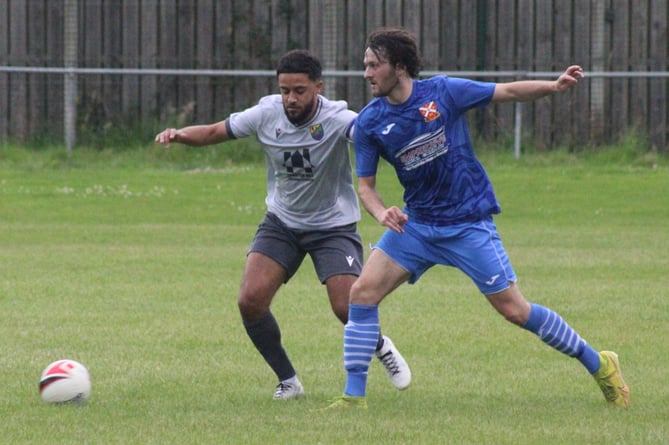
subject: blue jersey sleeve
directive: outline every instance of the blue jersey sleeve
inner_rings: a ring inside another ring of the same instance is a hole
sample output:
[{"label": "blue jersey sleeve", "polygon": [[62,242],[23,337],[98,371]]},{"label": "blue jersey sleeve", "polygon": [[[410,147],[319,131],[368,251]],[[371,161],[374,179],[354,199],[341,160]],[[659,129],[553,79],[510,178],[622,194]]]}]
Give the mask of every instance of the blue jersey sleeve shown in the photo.
[{"label": "blue jersey sleeve", "polygon": [[355,121],[355,130],[353,136],[353,140],[356,165],[356,173],[358,177],[376,176],[379,159],[379,151],[374,141],[373,135],[369,130],[370,126],[367,117],[371,113],[361,113]]},{"label": "blue jersey sleeve", "polygon": [[481,82],[468,79],[452,77],[444,77],[443,79],[445,90],[451,103],[456,110],[462,114],[473,108],[486,106],[490,103],[495,89],[495,83],[489,82]]}]

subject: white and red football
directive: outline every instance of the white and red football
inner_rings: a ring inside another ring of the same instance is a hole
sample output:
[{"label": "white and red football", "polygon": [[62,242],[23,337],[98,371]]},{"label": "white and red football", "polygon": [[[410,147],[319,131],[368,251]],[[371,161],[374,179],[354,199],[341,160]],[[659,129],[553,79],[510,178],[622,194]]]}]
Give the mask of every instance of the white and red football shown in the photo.
[{"label": "white and red football", "polygon": [[89,373],[86,367],[82,364],[74,360],[64,359],[52,363],[46,367],[41,376],[39,386],[41,397],[45,402],[52,403],[71,403],[80,404],[85,402],[90,397],[92,385]]}]

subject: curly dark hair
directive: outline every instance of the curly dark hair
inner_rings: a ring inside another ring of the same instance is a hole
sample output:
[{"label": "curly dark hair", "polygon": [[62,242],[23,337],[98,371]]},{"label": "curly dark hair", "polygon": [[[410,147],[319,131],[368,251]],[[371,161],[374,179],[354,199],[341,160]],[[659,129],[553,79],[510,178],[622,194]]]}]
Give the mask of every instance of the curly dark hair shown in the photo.
[{"label": "curly dark hair", "polygon": [[277,64],[277,76],[282,73],[289,74],[302,73],[307,74],[309,79],[313,81],[317,81],[321,79],[322,75],[322,66],[319,59],[307,50],[301,49],[296,49],[285,53],[279,60]]},{"label": "curly dark hair", "polygon": [[405,67],[408,74],[413,78],[417,78],[421,67],[421,56],[414,35],[406,29],[400,28],[381,28],[372,32],[367,38],[366,47],[372,50],[378,57],[382,56],[387,59],[390,64],[394,66],[400,65]]}]

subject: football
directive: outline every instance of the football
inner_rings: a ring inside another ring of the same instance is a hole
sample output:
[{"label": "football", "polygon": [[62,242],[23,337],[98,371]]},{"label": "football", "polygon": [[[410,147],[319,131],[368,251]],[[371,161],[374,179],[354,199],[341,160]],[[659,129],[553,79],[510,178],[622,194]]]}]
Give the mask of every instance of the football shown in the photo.
[{"label": "football", "polygon": [[92,385],[89,373],[86,367],[82,364],[74,360],[64,359],[52,363],[47,366],[42,373],[39,383],[39,388],[42,399],[48,403],[63,403],[82,404],[90,397]]}]

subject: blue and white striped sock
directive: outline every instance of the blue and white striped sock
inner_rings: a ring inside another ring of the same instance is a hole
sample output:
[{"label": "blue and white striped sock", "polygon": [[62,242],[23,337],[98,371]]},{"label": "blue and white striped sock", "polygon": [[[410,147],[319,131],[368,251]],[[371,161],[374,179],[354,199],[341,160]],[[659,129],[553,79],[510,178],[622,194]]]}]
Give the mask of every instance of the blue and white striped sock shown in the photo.
[{"label": "blue and white striped sock", "polygon": [[586,368],[591,373],[596,372],[599,368],[600,364],[599,353],[586,343],[573,328],[568,325],[560,315],[549,309],[537,304],[531,304],[531,311],[528,319],[523,328],[532,332],[539,336],[543,342],[555,349],[571,357],[577,358]]},{"label": "blue and white striped sock", "polygon": [[344,394],[351,396],[365,396],[368,370],[377,346],[380,330],[378,312],[378,306],[371,306],[350,304],[348,321],[344,328],[344,364],[347,374],[346,384]]}]

